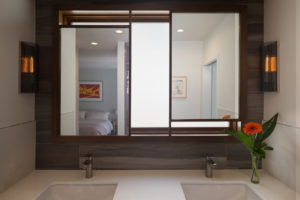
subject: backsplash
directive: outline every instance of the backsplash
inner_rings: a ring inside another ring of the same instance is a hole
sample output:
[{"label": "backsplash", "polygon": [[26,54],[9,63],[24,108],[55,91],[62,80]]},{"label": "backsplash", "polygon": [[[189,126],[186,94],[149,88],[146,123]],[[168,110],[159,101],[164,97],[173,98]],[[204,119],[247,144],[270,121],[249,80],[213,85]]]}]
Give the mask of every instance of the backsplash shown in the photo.
[{"label": "backsplash", "polygon": [[[208,154],[212,154],[217,157],[216,161],[219,168],[250,168],[251,166],[249,154],[241,144],[237,143],[193,142],[122,142],[112,143],[108,142],[94,143],[54,143],[52,139],[52,50],[52,6],[56,4],[69,3],[94,2],[94,0],[85,1],[81,0],[74,1],[60,0],[40,0],[36,2],[36,41],[40,48],[40,52],[39,69],[40,75],[39,87],[40,91],[36,96],[36,119],[37,123],[36,166],[37,169],[79,169],[79,156],[88,153],[93,153],[95,156],[95,166],[99,169],[195,169],[204,168],[204,157]],[[260,47],[263,41],[263,0],[250,1],[240,0],[241,1],[231,0],[225,2],[228,4],[248,4],[248,114],[249,121],[261,121],[263,117],[263,95],[260,91]],[[214,4],[224,4],[224,1],[218,0],[214,0]],[[200,0],[197,2],[211,3],[211,0]]]},{"label": "backsplash", "polygon": [[[79,151],[81,157],[79,160],[79,165],[85,160],[84,156],[93,151],[94,161],[94,167],[97,169],[205,169],[205,158],[208,152],[214,156],[214,159],[217,164],[217,168],[226,169],[238,168],[243,169],[251,167],[251,164],[245,159],[250,159],[250,155],[247,157],[247,152],[239,143],[216,143],[212,144],[202,143],[158,143],[154,144],[140,143],[127,143],[129,144],[116,143],[97,145],[80,145]],[[134,152],[131,150],[133,149],[137,150]]]}]

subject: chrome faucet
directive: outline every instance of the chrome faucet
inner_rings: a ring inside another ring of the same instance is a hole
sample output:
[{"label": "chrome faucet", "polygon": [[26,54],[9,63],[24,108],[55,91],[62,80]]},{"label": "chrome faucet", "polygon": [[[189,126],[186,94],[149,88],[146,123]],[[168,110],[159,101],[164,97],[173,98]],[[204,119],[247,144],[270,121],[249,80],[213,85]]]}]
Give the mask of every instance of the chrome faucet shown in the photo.
[{"label": "chrome faucet", "polygon": [[86,178],[90,178],[93,177],[93,156],[92,154],[88,154],[86,157],[88,158],[83,162],[84,168],[86,172]]},{"label": "chrome faucet", "polygon": [[205,173],[206,177],[211,178],[213,177],[213,168],[214,168],[218,165],[214,162],[213,157],[207,156],[206,159],[206,168]]}]

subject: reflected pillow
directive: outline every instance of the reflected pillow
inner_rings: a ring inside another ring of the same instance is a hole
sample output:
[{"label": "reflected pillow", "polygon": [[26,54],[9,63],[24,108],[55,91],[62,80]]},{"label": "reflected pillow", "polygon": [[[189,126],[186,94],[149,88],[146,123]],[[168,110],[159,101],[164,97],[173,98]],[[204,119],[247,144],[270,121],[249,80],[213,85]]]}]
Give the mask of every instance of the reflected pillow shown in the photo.
[{"label": "reflected pillow", "polygon": [[87,112],[86,115],[86,119],[89,120],[108,120],[109,118],[109,112]]},{"label": "reflected pillow", "polygon": [[80,120],[84,120],[86,116],[86,112],[84,111],[79,111],[79,118]]}]

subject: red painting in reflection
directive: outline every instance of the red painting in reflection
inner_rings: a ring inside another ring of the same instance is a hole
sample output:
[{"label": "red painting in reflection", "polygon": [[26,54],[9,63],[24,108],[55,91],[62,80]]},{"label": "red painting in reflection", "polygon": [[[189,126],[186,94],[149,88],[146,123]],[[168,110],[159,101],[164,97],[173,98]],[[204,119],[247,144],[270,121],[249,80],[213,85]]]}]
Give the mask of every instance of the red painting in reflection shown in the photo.
[{"label": "red painting in reflection", "polygon": [[96,100],[101,101],[102,99],[102,82],[99,82],[95,83],[80,83],[80,96],[79,94],[80,100]]}]

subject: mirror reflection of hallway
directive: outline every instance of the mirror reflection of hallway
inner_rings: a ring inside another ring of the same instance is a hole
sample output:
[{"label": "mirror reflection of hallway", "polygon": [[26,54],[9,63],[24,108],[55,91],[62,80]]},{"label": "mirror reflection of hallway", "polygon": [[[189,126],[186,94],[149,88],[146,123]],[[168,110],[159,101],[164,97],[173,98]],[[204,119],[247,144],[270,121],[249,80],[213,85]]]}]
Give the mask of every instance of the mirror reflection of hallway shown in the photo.
[{"label": "mirror reflection of hallway", "polygon": [[128,91],[129,85],[129,78],[128,74],[129,68],[129,28],[109,28],[99,27],[91,28],[81,27],[79,28],[61,28],[61,135],[68,136],[123,136],[128,135],[129,127],[129,112],[128,107],[129,95]]},{"label": "mirror reflection of hallway", "polygon": [[[239,82],[240,64],[239,54],[240,48],[240,25],[239,14],[235,13],[172,13],[172,84],[172,89],[177,85],[185,95],[178,96],[175,90],[172,90],[172,120],[180,120],[184,121],[189,120],[196,121],[216,119],[239,119],[240,96],[239,91],[240,86]],[[180,85],[175,83],[177,77],[185,77],[185,84]]]}]

